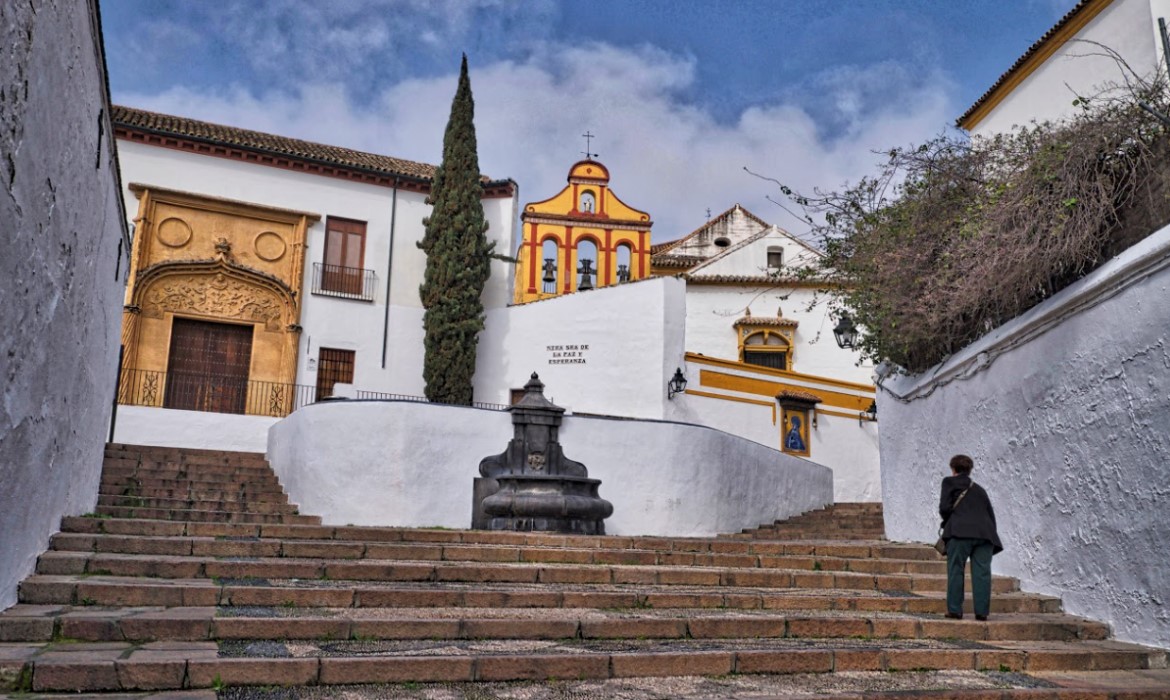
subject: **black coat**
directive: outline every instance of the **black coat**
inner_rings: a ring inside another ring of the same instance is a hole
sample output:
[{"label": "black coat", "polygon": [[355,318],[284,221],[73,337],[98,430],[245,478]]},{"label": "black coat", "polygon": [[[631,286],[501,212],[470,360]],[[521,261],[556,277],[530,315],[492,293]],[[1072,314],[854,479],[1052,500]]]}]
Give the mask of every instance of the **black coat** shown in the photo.
[{"label": "black coat", "polygon": [[[994,555],[1004,550],[997,532],[996,520],[993,508],[987,493],[980,485],[973,483],[969,475],[957,475],[944,478],[942,484],[939,508],[939,513],[943,520],[943,539],[955,537],[988,540],[994,545]],[[954,504],[959,495],[970,487],[956,509]]]}]

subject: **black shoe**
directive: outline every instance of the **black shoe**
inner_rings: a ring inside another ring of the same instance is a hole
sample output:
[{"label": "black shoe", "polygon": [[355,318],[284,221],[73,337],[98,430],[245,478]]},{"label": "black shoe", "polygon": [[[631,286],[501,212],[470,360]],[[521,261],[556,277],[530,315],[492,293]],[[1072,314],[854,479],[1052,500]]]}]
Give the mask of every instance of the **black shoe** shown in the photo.
[{"label": "black shoe", "polygon": [[946,618],[953,619],[963,619],[963,613],[957,613],[947,612],[945,615]]},{"label": "black shoe", "polygon": [[975,617],[977,621],[987,621],[989,616],[985,615],[980,615],[976,614]]}]

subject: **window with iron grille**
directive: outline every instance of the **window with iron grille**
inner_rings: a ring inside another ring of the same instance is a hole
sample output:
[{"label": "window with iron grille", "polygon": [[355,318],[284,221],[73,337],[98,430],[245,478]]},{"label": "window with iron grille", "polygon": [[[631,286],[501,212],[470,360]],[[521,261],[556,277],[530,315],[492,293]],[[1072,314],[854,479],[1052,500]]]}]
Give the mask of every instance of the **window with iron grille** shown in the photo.
[{"label": "window with iron grille", "polygon": [[334,292],[342,294],[361,297],[364,293],[365,270],[363,269],[366,232],[366,222],[331,217],[327,219],[324,263],[320,283],[321,291]]},{"label": "window with iron grille", "polygon": [[787,339],[778,333],[764,330],[752,333],[745,338],[742,348],[742,358],[745,363],[781,370],[790,370],[789,366],[791,345]]},{"label": "window with iron grille", "polygon": [[767,268],[770,270],[779,270],[783,265],[783,250],[778,247],[769,247],[767,250]]},{"label": "window with iron grille", "polygon": [[335,383],[353,383],[355,355],[355,351],[324,348],[320,348],[318,360],[316,394],[317,401],[332,396]]}]

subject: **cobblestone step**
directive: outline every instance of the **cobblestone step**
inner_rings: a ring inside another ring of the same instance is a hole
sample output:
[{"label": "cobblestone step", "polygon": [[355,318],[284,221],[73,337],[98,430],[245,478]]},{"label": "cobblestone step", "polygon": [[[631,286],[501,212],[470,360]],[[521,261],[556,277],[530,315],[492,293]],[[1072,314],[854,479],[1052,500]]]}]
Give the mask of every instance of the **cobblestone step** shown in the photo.
[{"label": "cobblestone step", "polygon": [[297,510],[296,506],[286,503],[265,501],[217,500],[200,500],[144,497],[139,495],[99,495],[98,506],[128,507],[150,509],[236,512],[258,514],[291,514]]},{"label": "cobblestone step", "polygon": [[531,640],[417,641],[346,641],[312,645],[271,642],[202,642],[53,644],[10,649],[7,656],[24,664],[31,691],[90,692],[236,686],[272,686],[404,682],[466,682],[678,676],[748,674],[836,673],[866,671],[982,670],[1039,672],[1095,670],[1102,671],[1145,669],[1165,664],[1164,652],[1109,641],[984,643],[980,644],[908,640],[878,644],[861,641],[724,639],[720,640],[582,640],[569,642]]},{"label": "cobblestone step", "polygon": [[[176,535],[249,537],[370,542],[388,542],[520,546],[579,549],[636,549],[650,551],[731,554],[750,554],[760,556],[805,556],[829,558],[910,560],[937,563],[944,560],[928,545],[874,541],[776,542],[735,541],[724,538],[674,538],[609,536],[591,537],[529,533],[322,525],[288,525],[218,524],[211,533],[205,523],[193,523],[185,530],[176,522],[165,524]],[[67,517],[62,520],[62,531],[101,535],[112,525],[111,521]],[[137,520],[145,533],[156,525],[146,520]],[[118,534],[133,534],[131,529],[121,529]],[[127,528],[136,527],[131,523],[125,523]]]},{"label": "cobblestone step", "polygon": [[[47,551],[38,559],[37,572],[44,574],[87,574],[104,573],[120,576],[149,576],[163,578],[286,578],[368,581],[422,581],[602,584],[635,584],[777,588],[781,589],[798,588],[910,592],[945,591],[946,575],[916,574],[885,574],[777,569],[665,566],[483,563],[465,558],[457,561],[424,561],[381,559],[347,560],[325,559],[312,556],[219,558],[208,556],[145,555],[92,552]],[[992,593],[1004,593],[1019,590],[1016,578],[992,577]]]},{"label": "cobblestone step", "polygon": [[95,515],[116,518],[137,518],[179,521],[225,523],[275,523],[320,524],[320,517],[295,514],[271,514],[216,510],[167,509],[139,507],[98,505],[95,509]]},{"label": "cobblestone step", "polygon": [[886,559],[865,559],[800,555],[721,554],[627,549],[575,549],[540,546],[507,546],[484,544],[456,544],[283,539],[244,536],[231,539],[175,536],[159,537],[94,534],[63,532],[54,536],[50,543],[50,550],[139,554],[197,555],[219,557],[315,557],[333,559],[361,559],[435,561],[491,561],[505,563],[534,562],[544,563],[653,565],[662,566],[759,568],[876,574],[924,574],[945,575],[946,565],[940,558],[933,561]]},{"label": "cobblestone step", "polygon": [[[512,584],[500,583],[359,581],[210,578],[167,579],[99,574],[36,574],[24,580],[20,587],[20,603],[35,605],[139,606],[158,607],[256,606],[311,608],[465,607],[488,608],[708,609],[821,610],[942,615],[946,611],[943,591],[916,593],[814,589],[777,589],[742,587],[696,587],[644,584]],[[1060,598],[1016,591],[993,596],[991,613],[1060,613]],[[964,605],[970,613],[970,600]]]},{"label": "cobblestone step", "polygon": [[149,488],[134,484],[117,485],[102,483],[99,488],[99,497],[106,496],[138,497],[148,499],[171,499],[189,501],[219,501],[228,502],[287,503],[287,495],[277,490],[257,492],[253,491],[216,489],[190,486],[163,488]]},{"label": "cobblestone step", "polygon": [[520,613],[514,608],[301,608],[294,606],[191,607],[187,608],[18,605],[0,614],[0,642],[51,641],[55,640],[144,642],[172,640],[193,641],[239,639],[320,640],[459,640],[524,638],[533,640],[596,639],[844,638],[861,639],[915,639],[993,641],[1067,641],[1109,638],[1108,625],[1067,615],[1006,613],[986,622],[910,617],[900,613],[740,610],[682,608],[648,609],[534,608]]}]

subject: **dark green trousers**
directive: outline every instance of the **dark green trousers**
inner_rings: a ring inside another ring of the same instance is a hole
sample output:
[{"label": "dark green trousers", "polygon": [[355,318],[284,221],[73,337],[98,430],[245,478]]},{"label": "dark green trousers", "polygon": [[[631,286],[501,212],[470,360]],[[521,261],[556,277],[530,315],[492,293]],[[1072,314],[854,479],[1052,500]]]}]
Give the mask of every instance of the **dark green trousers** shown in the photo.
[{"label": "dark green trousers", "polygon": [[991,565],[993,553],[993,543],[982,539],[952,538],[947,541],[947,609],[949,613],[961,614],[963,610],[965,569],[967,560],[971,560],[971,576],[974,614],[984,616],[989,615],[991,592]]}]

